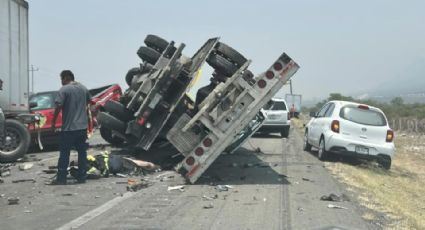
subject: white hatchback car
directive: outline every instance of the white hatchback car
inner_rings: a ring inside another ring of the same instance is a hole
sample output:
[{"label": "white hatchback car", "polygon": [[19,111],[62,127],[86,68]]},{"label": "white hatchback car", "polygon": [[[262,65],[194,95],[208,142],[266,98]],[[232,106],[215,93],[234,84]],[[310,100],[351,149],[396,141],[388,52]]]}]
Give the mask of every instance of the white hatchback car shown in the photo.
[{"label": "white hatchback car", "polygon": [[266,117],[265,121],[259,129],[258,132],[265,133],[280,133],[283,138],[288,138],[289,134],[291,121],[290,119],[287,105],[284,99],[277,98],[273,98],[263,109],[264,114],[265,113]]},{"label": "white hatchback car", "polygon": [[319,111],[307,124],[305,129],[304,146],[304,150],[310,151],[312,146],[318,148],[318,159],[323,160],[331,153],[354,156],[367,159],[376,160],[384,169],[390,169],[391,165],[391,161],[395,151],[395,147],[393,142],[394,136],[394,132],[389,126],[387,119],[384,113],[378,108],[363,104],[344,101],[330,101],[323,106]]}]

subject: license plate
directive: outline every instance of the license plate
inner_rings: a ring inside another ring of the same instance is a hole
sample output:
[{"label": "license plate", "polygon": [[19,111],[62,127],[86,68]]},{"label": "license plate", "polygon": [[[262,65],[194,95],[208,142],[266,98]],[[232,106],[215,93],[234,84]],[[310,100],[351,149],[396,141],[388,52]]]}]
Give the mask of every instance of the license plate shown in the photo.
[{"label": "license plate", "polygon": [[355,148],[355,152],[357,153],[364,154],[369,154],[369,149],[366,147],[360,146],[356,146]]},{"label": "license plate", "polygon": [[267,118],[271,120],[274,120],[279,118],[279,115],[267,115]]}]

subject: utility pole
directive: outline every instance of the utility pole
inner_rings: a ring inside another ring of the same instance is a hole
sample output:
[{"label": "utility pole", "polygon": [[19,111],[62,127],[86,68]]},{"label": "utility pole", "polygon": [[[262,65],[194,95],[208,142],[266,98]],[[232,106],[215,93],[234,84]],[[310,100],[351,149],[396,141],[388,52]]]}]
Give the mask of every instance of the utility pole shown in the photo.
[{"label": "utility pole", "polygon": [[31,81],[32,87],[31,92],[34,93],[34,73],[35,71],[39,71],[39,68],[34,68],[34,67],[32,64],[31,67],[29,71],[31,72]]},{"label": "utility pole", "polygon": [[290,94],[292,95],[293,94],[292,85],[292,79],[289,80],[290,88]]}]

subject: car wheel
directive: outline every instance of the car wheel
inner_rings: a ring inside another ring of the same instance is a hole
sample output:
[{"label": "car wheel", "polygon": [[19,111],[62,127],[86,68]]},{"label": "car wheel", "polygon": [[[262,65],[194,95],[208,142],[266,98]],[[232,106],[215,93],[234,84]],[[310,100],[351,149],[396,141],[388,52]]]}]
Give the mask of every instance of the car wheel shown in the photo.
[{"label": "car wheel", "polygon": [[16,120],[10,119],[5,119],[5,134],[0,142],[0,162],[12,162],[22,157],[27,153],[30,143],[30,135],[26,126],[20,122]]},{"label": "car wheel", "polygon": [[100,129],[100,134],[103,139],[109,143],[113,145],[122,145],[124,142],[124,140],[116,136],[113,136],[112,134],[112,130],[109,129],[103,126],[101,126]]},{"label": "car wheel", "polygon": [[124,134],[126,130],[126,123],[120,120],[108,113],[104,112],[100,112],[97,116],[98,123],[102,126],[107,128],[118,132]]},{"label": "car wheel", "polygon": [[219,42],[218,43],[216,47],[216,52],[229,59],[233,62],[239,67],[243,65],[247,60],[244,56],[237,51],[231,47],[223,43]]},{"label": "car wheel", "polygon": [[323,161],[326,160],[328,154],[326,150],[325,149],[325,141],[323,137],[320,140],[319,146],[318,155],[319,160]]},{"label": "car wheel", "polygon": [[238,67],[224,57],[218,54],[213,53],[211,54],[210,54],[206,61],[207,61],[208,64],[219,72],[229,77],[230,76],[232,76],[238,69]]},{"label": "car wheel", "polygon": [[385,170],[389,170],[391,167],[391,161],[392,163],[391,157],[390,157],[386,155],[380,155],[378,159],[378,164],[382,166]]},{"label": "car wheel", "polygon": [[149,34],[150,35],[147,35],[144,41],[144,42],[147,46],[156,50],[160,53],[161,53],[166,49],[169,44],[166,40],[158,36]]},{"label": "car wheel", "polygon": [[160,53],[154,49],[149,47],[141,46],[137,52],[137,55],[144,61],[148,62],[150,64],[155,65],[155,64],[160,57],[161,55],[161,53]]},{"label": "car wheel", "polygon": [[308,138],[308,132],[306,131],[304,136],[304,140],[303,147],[304,151],[311,151],[312,146],[311,145],[310,143],[309,145]]},{"label": "car wheel", "polygon": [[125,77],[126,83],[129,85],[127,86],[131,86],[132,81],[134,76],[140,74],[141,74],[140,68],[139,67],[135,67],[135,68],[130,69],[127,73]]},{"label": "car wheel", "polygon": [[287,127],[283,128],[283,129],[280,134],[281,134],[281,137],[286,138],[288,138],[289,134],[289,127]]},{"label": "car wheel", "polygon": [[105,111],[109,112],[109,113],[115,117],[119,118],[122,121],[127,122],[133,119],[134,119],[133,113],[129,110],[122,104],[121,103],[116,101],[110,100],[111,101],[107,101],[104,106]]}]

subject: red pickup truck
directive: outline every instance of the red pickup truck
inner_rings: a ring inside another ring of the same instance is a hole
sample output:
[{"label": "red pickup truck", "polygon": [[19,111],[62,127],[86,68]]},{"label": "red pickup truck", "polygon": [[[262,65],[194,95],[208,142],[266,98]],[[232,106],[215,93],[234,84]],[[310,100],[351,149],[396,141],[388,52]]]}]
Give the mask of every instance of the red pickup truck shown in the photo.
[{"label": "red pickup truck", "polygon": [[[38,143],[38,133],[40,133],[40,140],[43,145],[57,145],[59,140],[57,133],[53,132],[51,129],[55,105],[54,101],[57,95],[58,91],[49,91],[47,92],[42,92],[35,94],[30,97],[31,113],[40,115],[40,122],[36,125],[29,125],[29,129],[31,134],[32,144],[33,145]],[[115,84],[89,90],[92,97],[90,101],[90,108],[91,114],[89,124],[88,133],[92,133],[97,124],[96,116],[98,111],[102,108],[107,101],[111,100],[118,101],[122,94],[121,88],[118,84]],[[60,113],[55,126],[59,130],[62,125],[62,114]]]}]

